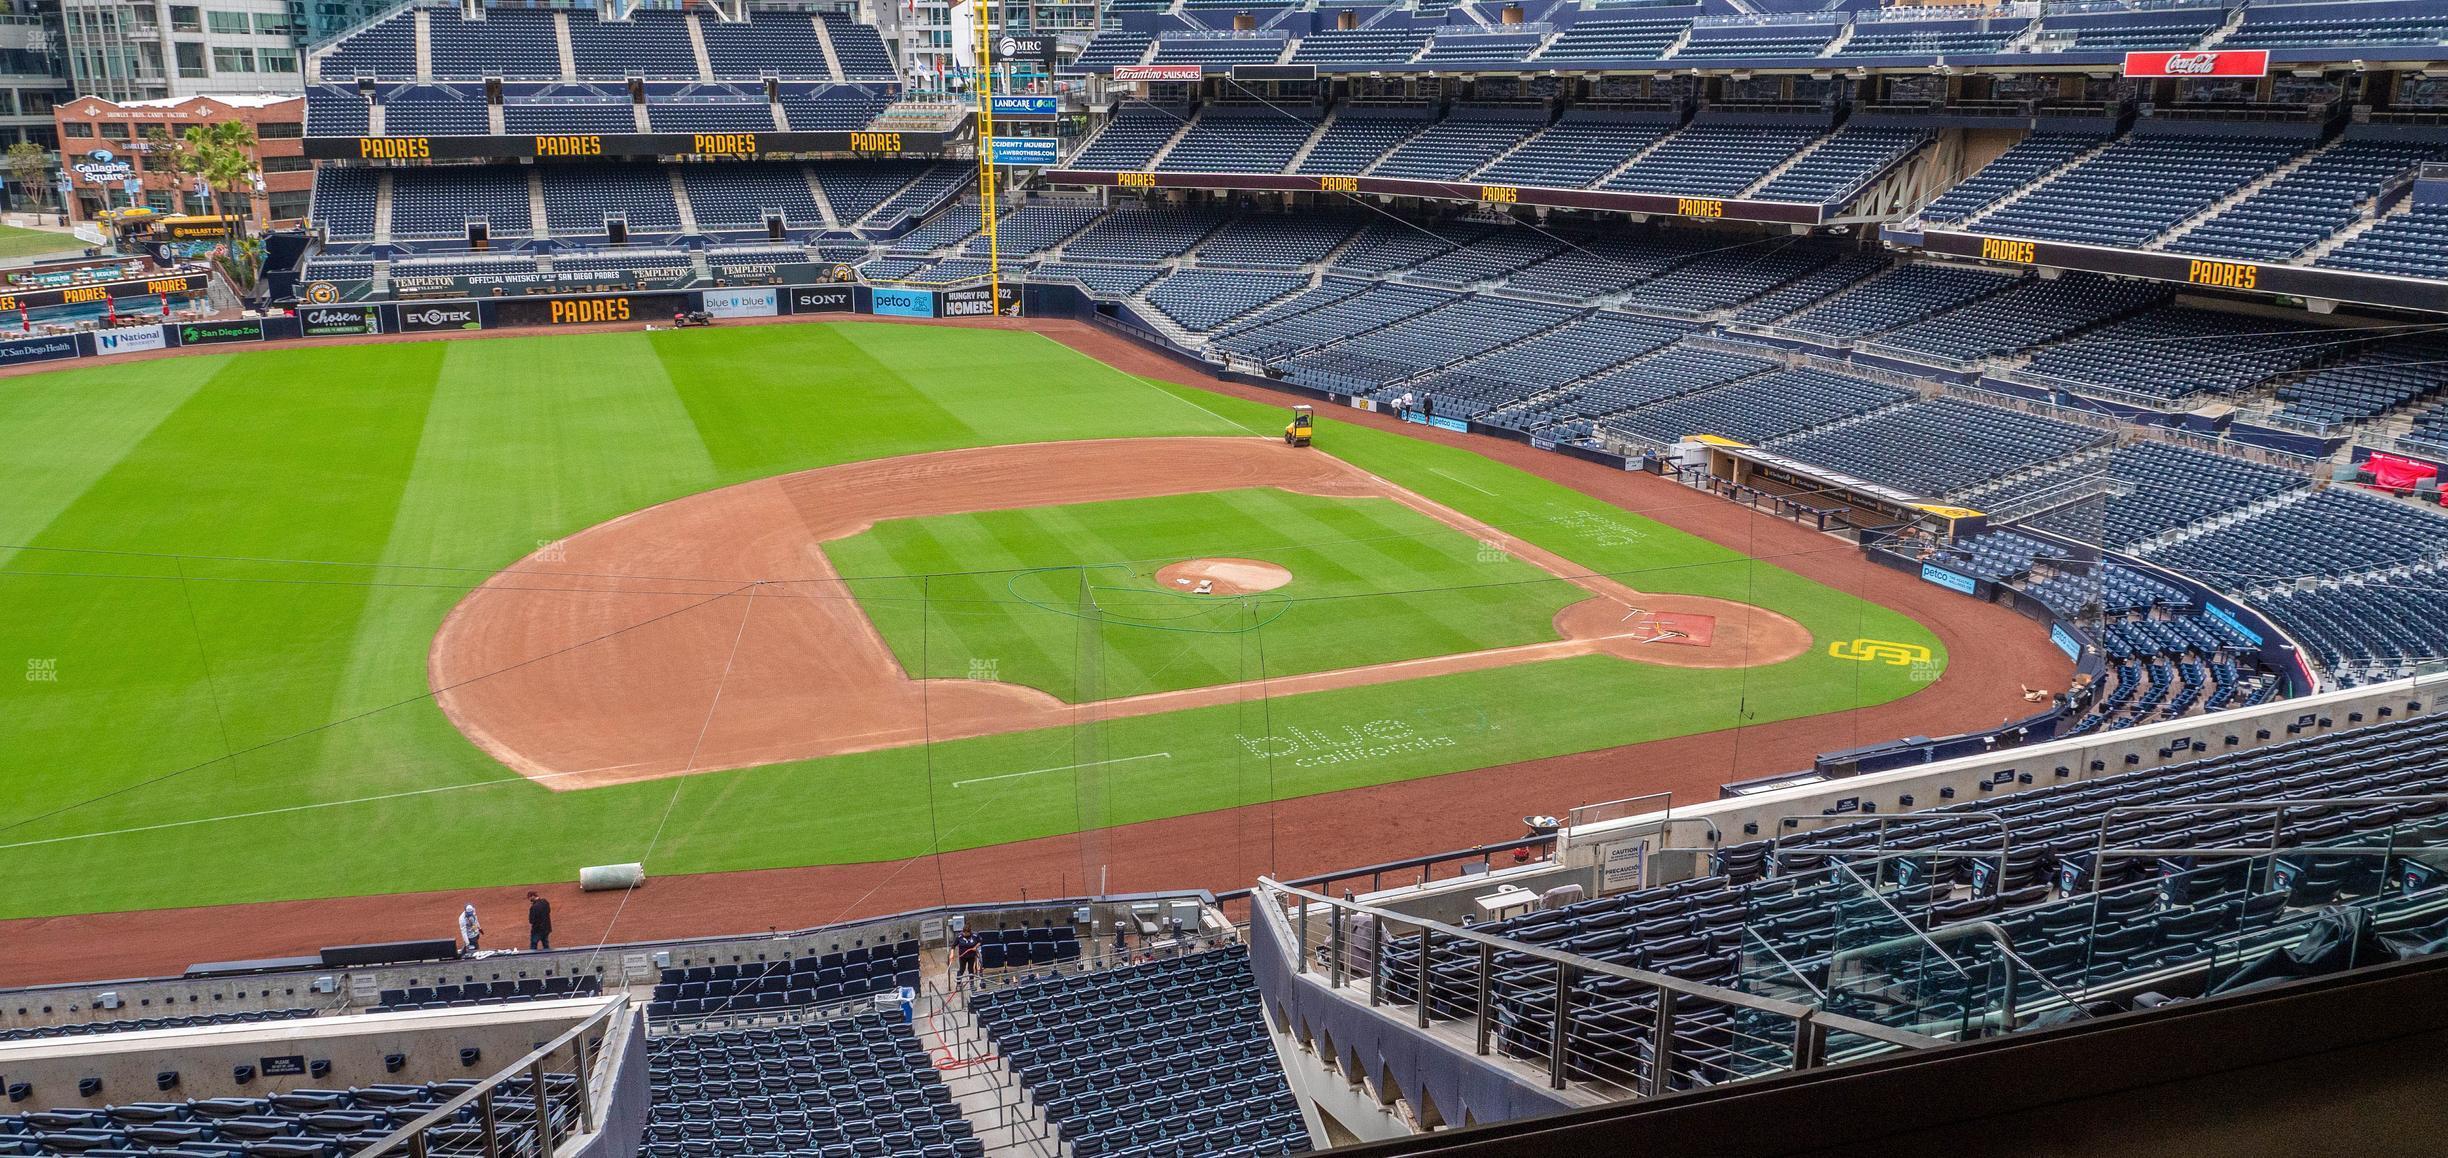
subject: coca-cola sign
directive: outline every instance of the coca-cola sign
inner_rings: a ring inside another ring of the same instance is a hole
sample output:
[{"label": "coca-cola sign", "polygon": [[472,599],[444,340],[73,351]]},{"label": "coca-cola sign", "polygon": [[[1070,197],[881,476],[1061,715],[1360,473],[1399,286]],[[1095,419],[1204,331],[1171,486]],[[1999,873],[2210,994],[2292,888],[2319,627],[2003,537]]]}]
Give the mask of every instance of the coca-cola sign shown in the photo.
[{"label": "coca-cola sign", "polygon": [[2261,77],[2268,73],[2270,54],[2264,50],[2227,50],[2223,51],[2130,52],[2125,55],[2124,72],[2127,77],[2159,78]]}]

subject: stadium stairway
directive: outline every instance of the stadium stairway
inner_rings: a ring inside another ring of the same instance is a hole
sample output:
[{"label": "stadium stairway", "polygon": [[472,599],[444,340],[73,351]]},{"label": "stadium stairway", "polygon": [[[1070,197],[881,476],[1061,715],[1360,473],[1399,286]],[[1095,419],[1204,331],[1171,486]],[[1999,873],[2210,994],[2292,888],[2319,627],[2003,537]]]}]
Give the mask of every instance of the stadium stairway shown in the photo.
[{"label": "stadium stairway", "polygon": [[1045,1154],[1056,1149],[1054,1125],[1028,1097],[1022,1084],[971,1012],[966,992],[945,993],[933,1013],[915,1026],[920,1043],[930,1052],[963,1117],[971,1123],[987,1155]]},{"label": "stadium stairway", "polygon": [[2356,220],[2292,258],[2293,264],[2306,265],[2320,265],[2324,259],[2385,222],[2402,217],[2414,206],[2413,198],[2405,197],[2381,211],[2377,206],[2366,208]]},{"label": "stadium stairway", "polygon": [[2144,250],[2159,250],[2196,227],[2223,213],[2326,155],[2343,142],[2344,138],[2336,138],[2319,148],[2306,151],[2263,174],[2166,229],[2137,247]]},{"label": "stadium stairway", "polygon": [[[2109,135],[2065,159],[2054,163],[2037,179],[2024,182],[2009,192],[1991,201],[1952,223],[1959,227],[1969,227],[2009,207],[2096,158],[2124,137]],[[1937,196],[1943,197],[1948,190],[1941,190]]]}]

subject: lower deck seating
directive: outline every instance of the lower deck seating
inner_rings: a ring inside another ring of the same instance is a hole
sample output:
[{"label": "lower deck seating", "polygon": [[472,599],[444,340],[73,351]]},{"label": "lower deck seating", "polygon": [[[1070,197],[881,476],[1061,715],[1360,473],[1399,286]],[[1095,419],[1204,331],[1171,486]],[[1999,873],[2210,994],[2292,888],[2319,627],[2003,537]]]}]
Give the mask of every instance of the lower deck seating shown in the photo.
[{"label": "lower deck seating", "polygon": [[[363,1149],[477,1084],[473,1078],[424,1084],[388,1084],[346,1089],[304,1088],[258,1095],[117,1104],[101,1108],[61,1108],[0,1115],[0,1152],[34,1158],[157,1154],[222,1158],[340,1158]],[[554,1072],[545,1074],[550,1116],[539,1115],[534,1082],[524,1075],[497,1084],[490,1102],[496,1125],[494,1152],[505,1158],[542,1158],[552,1150],[543,1140],[546,1126],[557,1139],[579,1128],[576,1075]],[[454,1151],[485,1152],[478,1106],[471,1102],[428,1136],[429,1143]]]},{"label": "lower deck seating", "polygon": [[918,944],[913,940],[792,959],[664,969],[653,993],[649,1013],[659,1018],[683,1019],[835,1003],[918,983]]},{"label": "lower deck seating", "polygon": [[1146,1154],[1143,1144],[1160,1139],[1173,1154],[1280,1155],[1308,1151],[1308,1135],[1270,1044],[1245,949],[1234,947],[1112,969],[1029,981],[975,997],[971,1012],[1077,1158]]},{"label": "lower deck seating", "polygon": [[657,1036],[648,1043],[652,1102],[639,1151],[646,1158],[685,1158],[708,1154],[825,1154],[892,1155],[904,1158],[982,1158],[985,1150],[920,1041],[896,1015],[865,1013],[821,1021]]}]

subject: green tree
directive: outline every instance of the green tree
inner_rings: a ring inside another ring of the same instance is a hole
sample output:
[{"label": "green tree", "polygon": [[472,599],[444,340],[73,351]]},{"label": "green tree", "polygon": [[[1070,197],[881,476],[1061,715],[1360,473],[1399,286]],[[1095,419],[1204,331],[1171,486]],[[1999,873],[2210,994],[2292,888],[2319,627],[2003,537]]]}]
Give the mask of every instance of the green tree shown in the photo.
[{"label": "green tree", "polygon": [[185,130],[184,141],[187,150],[194,158],[195,170],[217,194],[217,208],[226,213],[235,196],[236,213],[245,216],[257,178],[257,165],[254,155],[256,138],[251,128],[239,121],[223,121],[207,125],[192,125]]},{"label": "green tree", "polygon": [[229,285],[242,297],[252,298],[257,291],[262,271],[263,244],[260,238],[248,237],[234,240],[226,245],[216,246],[211,255],[212,262],[221,272]]},{"label": "green tree", "polygon": [[155,125],[146,128],[143,139],[144,165],[149,172],[168,176],[173,189],[173,204],[184,204],[192,194],[190,178],[198,171],[196,155],[182,138],[173,137],[165,126]]},{"label": "green tree", "polygon": [[46,180],[51,161],[51,153],[40,146],[30,142],[18,142],[8,147],[5,157],[5,166],[10,177],[20,183],[38,206],[45,198]]}]

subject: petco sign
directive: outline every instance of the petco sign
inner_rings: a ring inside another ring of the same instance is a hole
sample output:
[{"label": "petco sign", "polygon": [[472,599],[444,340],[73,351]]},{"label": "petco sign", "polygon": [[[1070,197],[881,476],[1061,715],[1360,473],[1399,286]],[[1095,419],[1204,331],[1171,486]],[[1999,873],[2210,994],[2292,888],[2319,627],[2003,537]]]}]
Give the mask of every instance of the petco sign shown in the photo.
[{"label": "petco sign", "polygon": [[2267,75],[2270,53],[2264,50],[2235,50],[2227,51],[2154,52],[2128,52],[2124,61],[2124,74],[2129,77],[2160,78],[2257,77]]}]

